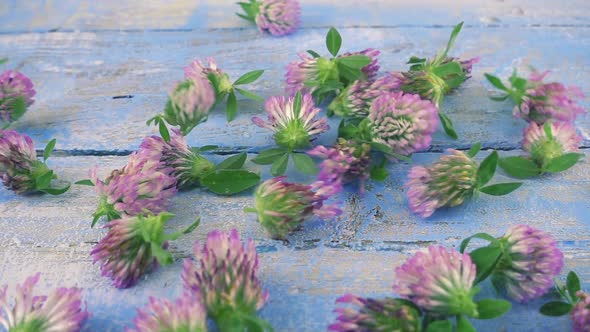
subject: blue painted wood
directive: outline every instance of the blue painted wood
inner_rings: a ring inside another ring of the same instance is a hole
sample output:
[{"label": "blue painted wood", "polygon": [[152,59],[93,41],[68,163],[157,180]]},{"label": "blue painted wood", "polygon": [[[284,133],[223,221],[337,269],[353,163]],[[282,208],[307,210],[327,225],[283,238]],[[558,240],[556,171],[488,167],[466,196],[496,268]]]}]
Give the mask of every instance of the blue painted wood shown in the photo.
[{"label": "blue painted wood", "polygon": [[[292,36],[277,40],[262,36],[251,30],[238,31],[216,30],[203,35],[188,32],[106,33],[71,33],[0,35],[0,54],[11,54],[10,66],[17,67],[32,78],[38,91],[37,101],[26,115],[15,125],[16,129],[31,135],[36,142],[43,144],[55,136],[58,141],[57,149],[76,150],[131,151],[137,147],[143,136],[156,133],[155,127],[147,128],[145,121],[163,109],[168,91],[183,75],[182,67],[196,57],[214,56],[222,67],[234,78],[250,70],[266,69],[264,76],[249,88],[264,97],[283,94],[285,65],[296,58],[296,53],[310,49],[323,50],[325,29],[309,29]],[[482,74],[486,72],[508,77],[514,67],[525,68],[532,64],[540,69],[552,68],[552,79],[579,86],[585,91],[590,91],[590,82],[586,79],[590,65],[590,29],[566,28],[491,29],[468,28],[462,33],[452,54],[468,57],[481,56],[481,62],[475,66],[473,77],[444,101],[442,108],[455,122],[460,138],[457,142],[439,133],[435,135],[432,150],[439,151],[447,147],[467,147],[478,140],[487,147],[518,148],[525,123],[512,118],[510,102],[500,103],[492,102],[487,97],[491,91]],[[342,29],[345,51],[373,47],[383,50],[380,59],[383,70],[400,70],[408,67],[404,64],[411,55],[430,56],[448,40],[449,29],[410,28]],[[227,125],[222,108],[215,110],[209,121],[196,129],[187,139],[194,145],[215,144],[231,149],[259,150],[272,144],[270,132],[252,125],[249,117],[262,112],[262,103],[240,100],[241,110],[236,120]],[[589,144],[590,117],[579,120],[579,126],[586,134],[585,146]],[[319,142],[328,143],[334,140],[334,132]],[[133,95],[132,99],[112,99],[122,95]],[[582,105],[590,106],[587,99]]]}]

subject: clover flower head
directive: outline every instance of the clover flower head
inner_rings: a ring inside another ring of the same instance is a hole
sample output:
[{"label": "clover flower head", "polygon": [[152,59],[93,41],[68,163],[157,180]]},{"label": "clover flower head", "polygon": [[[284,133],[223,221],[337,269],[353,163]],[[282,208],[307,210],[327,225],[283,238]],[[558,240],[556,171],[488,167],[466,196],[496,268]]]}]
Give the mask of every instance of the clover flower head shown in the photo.
[{"label": "clover flower head", "polygon": [[422,100],[418,95],[408,94],[401,92],[394,92],[392,93],[384,93],[375,99],[371,105],[368,117],[371,129],[373,141],[379,143],[389,146],[395,153],[406,156],[429,147],[432,139],[432,135],[436,129],[438,122],[438,111],[432,102],[426,100]]},{"label": "clover flower head", "polygon": [[[285,75],[286,83],[286,91],[288,95],[295,95],[299,90],[303,93],[309,93],[313,92],[314,88],[305,86],[305,82],[315,81],[319,81],[322,70],[326,72],[331,72],[335,70],[336,66],[331,64],[332,62],[324,58],[314,58],[304,53],[299,54],[300,61],[296,61],[292,62],[287,65],[287,71]],[[335,79],[338,79],[338,74],[336,70],[335,74],[330,75]]]},{"label": "clover flower head", "polygon": [[366,143],[359,143],[352,140],[347,140],[340,138],[338,142],[333,148],[322,146],[318,146],[307,152],[310,155],[324,159],[320,166],[320,171],[318,175],[318,180],[328,183],[339,183],[343,184],[358,179],[360,182],[360,190],[364,192],[364,182],[370,177],[370,145]]},{"label": "clover flower head", "polygon": [[369,109],[372,103],[376,98],[385,93],[399,91],[401,84],[398,76],[388,73],[383,76],[373,80],[358,80],[354,82],[348,87],[343,90],[332,102],[328,108],[341,117],[365,118],[369,113]]},{"label": "clover flower head", "polygon": [[504,289],[509,297],[520,302],[525,302],[546,294],[554,285],[553,280],[560,272],[563,266],[563,254],[559,249],[555,240],[547,233],[526,225],[516,225],[509,228],[504,236],[499,239],[503,249],[503,253],[492,275],[495,284]]},{"label": "clover flower head", "polygon": [[[582,137],[578,134],[574,125],[566,122],[551,122],[543,125],[539,125],[535,122],[531,122],[528,127],[524,130],[523,149],[529,153],[532,159],[537,165],[541,167],[545,165],[554,158],[558,157],[566,153],[577,152],[579,145],[582,141]],[[547,135],[550,130],[550,136]]]},{"label": "clover flower head", "polygon": [[155,214],[165,211],[170,199],[176,192],[176,179],[172,175],[173,169],[165,166],[158,156],[144,149],[131,154],[125,167],[120,170],[115,170],[103,181],[98,178],[96,168],[90,170],[90,178],[100,199],[99,207],[94,214],[93,226],[101,216],[107,216],[108,220],[118,219],[126,215],[133,216],[150,213]]},{"label": "clover flower head", "polygon": [[165,212],[158,215],[127,217],[114,220],[104,226],[109,229],[107,234],[93,249],[91,253],[94,263],[99,262],[102,275],[113,279],[113,285],[118,288],[127,288],[135,285],[144,274],[156,267],[157,263],[164,264],[170,263],[172,258],[166,250],[167,244],[164,228],[166,223],[173,215]]},{"label": "clover flower head", "polygon": [[183,266],[182,277],[184,288],[197,298],[201,298],[208,314],[216,320],[223,319],[221,316],[228,311],[236,311],[246,315],[251,315],[264,306],[268,299],[268,293],[262,290],[262,285],[257,276],[258,268],[258,258],[253,240],[249,240],[245,245],[241,241],[238,233],[235,229],[228,233],[215,230],[209,233],[203,246],[196,242],[194,248],[194,260],[186,259]]},{"label": "clover flower head", "polygon": [[25,109],[34,103],[33,97],[35,96],[36,92],[33,88],[33,84],[29,78],[18,71],[9,70],[4,72],[0,76],[0,125],[10,123],[14,121],[24,114],[17,114],[18,110],[17,101],[24,103],[20,106]]},{"label": "clover flower head", "polygon": [[570,312],[570,316],[573,323],[573,332],[586,332],[590,330],[590,296],[586,293],[579,290],[576,294],[579,300]]},{"label": "clover flower head", "polygon": [[192,150],[188,145],[185,138],[178,129],[173,129],[170,138],[170,142],[165,142],[160,136],[150,136],[145,138],[141,144],[140,149],[141,153],[146,153],[151,155],[150,159],[161,161],[161,170],[168,172],[176,179],[176,186],[180,189],[187,188],[196,184],[203,175],[214,169],[214,164],[210,161],[198,153]]},{"label": "clover flower head", "polygon": [[300,7],[297,0],[263,0],[259,2],[258,12],[255,17],[255,21],[260,31],[269,33],[275,36],[280,36],[289,34],[297,30],[300,25]]},{"label": "clover flower head", "polygon": [[267,180],[259,185],[255,192],[255,209],[260,223],[273,238],[278,239],[284,239],[289,234],[298,228],[307,219],[313,215],[315,215],[323,219],[330,219],[340,214],[341,212],[336,205],[325,204],[324,202],[341,190],[341,185],[336,182],[327,183],[322,181],[318,181],[311,185],[306,185],[287,182],[284,176]]},{"label": "clover flower head", "polygon": [[449,149],[450,154],[442,156],[439,160],[429,167],[419,166],[412,167],[408,176],[408,180],[405,186],[407,189],[407,196],[411,211],[424,218],[431,216],[436,209],[443,207],[451,207],[459,205],[472,196],[476,189],[477,163],[461,151]]},{"label": "clover flower head", "polygon": [[233,85],[228,74],[224,72],[221,68],[219,68],[215,60],[210,57],[205,58],[206,64],[199,59],[196,59],[184,68],[185,72],[185,79],[196,79],[201,78],[209,82],[212,79],[217,82],[216,87],[217,91],[213,90],[215,94],[219,95],[231,92],[233,88]]},{"label": "clover flower head", "polygon": [[182,133],[186,135],[196,126],[207,119],[210,110],[215,102],[215,93],[213,88],[207,79],[198,77],[191,77],[177,84],[170,95],[164,111],[164,118],[170,125],[179,126]]},{"label": "clover flower head", "polygon": [[53,290],[46,296],[34,295],[33,291],[40,277],[40,272],[32,276],[27,278],[23,285],[17,285],[14,302],[14,306],[10,304],[7,298],[8,293],[6,285],[0,289],[0,326],[2,326],[8,331],[49,331],[72,332],[80,331],[82,325],[89,315],[87,311],[82,309],[82,290],[78,288],[58,288]]},{"label": "clover flower head", "polygon": [[338,314],[337,321],[328,327],[328,331],[343,332],[416,332],[421,331],[421,321],[420,316],[416,309],[396,299],[390,298],[386,298],[381,300],[366,298],[362,298],[351,294],[347,294],[337,299],[336,303],[341,303],[350,304],[356,308],[338,308],[334,310]]},{"label": "clover flower head", "polygon": [[473,287],[476,274],[476,267],[468,254],[462,254],[453,249],[447,249],[441,246],[430,246],[427,252],[418,252],[402,265],[396,268],[395,273],[396,280],[393,287],[394,291],[404,298],[411,300],[418,306],[433,313],[445,316],[462,314],[477,317],[477,307],[472,298],[478,290]]},{"label": "clover flower head", "polygon": [[207,332],[206,310],[201,302],[190,295],[185,293],[178,299],[174,302],[166,299],[159,299],[150,297],[149,303],[145,309],[138,309],[137,317],[134,320],[135,329],[127,329],[127,332],[161,332],[165,331],[200,332]]},{"label": "clover flower head", "polygon": [[269,129],[273,131],[275,141],[279,146],[294,149],[298,149],[308,147],[311,141],[318,135],[328,130],[329,127],[325,118],[317,118],[321,110],[317,108],[311,95],[303,94],[301,101],[301,109],[297,112],[294,108],[294,97],[287,98],[283,96],[271,97],[265,102],[265,108],[268,115],[268,121],[266,122],[258,117],[253,117],[252,120],[257,126]]},{"label": "clover flower head", "polygon": [[586,113],[585,109],[577,104],[576,99],[584,98],[584,95],[579,87],[573,86],[567,87],[559,82],[542,83],[549,71],[541,73],[534,71],[530,75],[524,97],[521,103],[515,107],[513,113],[515,117],[524,119],[529,122],[535,122],[540,125],[551,120],[567,122],[574,122],[578,116]]}]

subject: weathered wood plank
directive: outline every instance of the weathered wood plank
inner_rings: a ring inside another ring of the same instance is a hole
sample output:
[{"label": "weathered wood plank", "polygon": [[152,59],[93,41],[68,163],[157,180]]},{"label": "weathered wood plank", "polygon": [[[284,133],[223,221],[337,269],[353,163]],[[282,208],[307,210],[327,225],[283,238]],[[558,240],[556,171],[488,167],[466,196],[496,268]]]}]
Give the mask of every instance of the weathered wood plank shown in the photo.
[{"label": "weathered wood plank", "polygon": [[[145,121],[163,108],[168,88],[183,75],[182,67],[196,57],[214,56],[233,78],[249,70],[260,68],[266,70],[265,76],[250,88],[264,97],[283,94],[285,65],[296,58],[296,53],[310,49],[324,49],[324,29],[307,29],[299,34],[272,42],[253,31],[236,31],[216,30],[206,34],[195,34],[190,32],[102,33],[67,33],[0,35],[0,54],[10,54],[10,67],[17,67],[33,79],[38,93],[36,103],[14,127],[32,136],[36,142],[43,143],[56,136],[59,149],[99,151],[134,150],[143,136],[157,132],[154,128],[145,127]],[[509,75],[513,67],[525,68],[529,65],[554,70],[552,78],[571,84],[579,85],[584,91],[590,91],[590,82],[585,79],[590,73],[590,29],[564,28],[530,28],[517,30],[500,27],[496,29],[466,28],[452,54],[461,54],[467,57],[482,56],[481,64],[476,65],[472,78],[459,90],[444,101],[443,108],[454,120],[461,139],[454,141],[439,133],[435,137],[432,148],[437,151],[450,146],[466,147],[477,141],[483,142],[484,146],[510,149],[519,147],[524,123],[512,118],[510,103],[496,103],[487,99],[489,91],[482,74],[489,71],[502,76]],[[450,29],[400,28],[342,29],[344,40],[343,49],[360,49],[372,46],[383,51],[380,60],[383,70],[401,70],[410,55],[429,56],[446,43]],[[262,111],[262,104],[241,100],[242,109],[234,122],[226,124],[222,109],[217,109],[208,122],[198,127],[188,138],[193,145],[215,144],[232,149],[244,148],[254,151],[272,144],[270,132],[252,125],[250,116]],[[578,121],[582,131],[586,132],[585,144],[589,144],[590,118]],[[132,99],[112,99],[121,95],[133,95]],[[331,142],[335,134],[325,137],[320,142]]]},{"label": "weathered wood plank", "polygon": [[[469,25],[511,25],[515,26],[532,25],[587,25],[590,21],[590,6],[587,1],[579,0],[563,2],[523,0],[519,1],[468,0],[456,1],[424,0],[412,1],[377,0],[365,1],[361,6],[357,1],[349,0],[341,1],[327,0],[301,0],[303,28],[334,25],[344,27],[355,26],[401,26],[405,25],[420,26],[451,25],[463,20]],[[119,1],[113,0],[100,1],[76,0],[48,1],[27,1],[9,0],[0,4],[0,32],[74,30],[86,31],[93,30],[189,29],[226,28],[255,28],[233,14],[239,9],[234,1],[203,0],[199,1],[182,0],[164,1],[148,0]]]}]

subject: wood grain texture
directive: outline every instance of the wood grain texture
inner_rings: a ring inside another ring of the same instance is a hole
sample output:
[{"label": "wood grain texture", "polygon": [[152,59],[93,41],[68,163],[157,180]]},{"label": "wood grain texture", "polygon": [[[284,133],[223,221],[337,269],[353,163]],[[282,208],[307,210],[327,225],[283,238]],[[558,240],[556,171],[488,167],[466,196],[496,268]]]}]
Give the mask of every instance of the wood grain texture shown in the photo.
[{"label": "wood grain texture", "polygon": [[[0,35],[0,54],[12,54],[10,64],[32,77],[37,90],[37,101],[14,128],[33,137],[36,142],[44,143],[55,137],[58,141],[57,149],[98,151],[130,151],[136,148],[143,136],[156,133],[155,127],[147,128],[145,121],[163,109],[168,91],[175,82],[183,77],[183,67],[194,58],[215,57],[220,65],[234,78],[250,70],[266,69],[264,76],[249,88],[264,97],[283,94],[285,65],[296,58],[296,54],[309,49],[324,50],[325,29],[308,29],[290,37],[272,40],[251,30],[237,31],[216,30],[205,34],[194,34],[186,32],[104,33],[68,33]],[[442,108],[454,120],[460,139],[456,142],[439,132],[435,135],[432,148],[436,152],[448,147],[467,147],[479,140],[486,147],[513,149],[520,146],[524,122],[512,118],[510,102],[496,103],[487,98],[491,91],[483,76],[486,71],[505,77],[516,67],[526,69],[531,64],[540,69],[552,68],[552,79],[580,86],[583,91],[590,91],[590,82],[585,79],[590,73],[590,29],[566,28],[490,29],[466,28],[452,53],[466,57],[482,56],[481,62],[475,66],[473,76],[455,93],[445,99]],[[357,28],[341,30],[344,37],[343,50],[357,50],[373,47],[381,50],[380,62],[382,70],[403,70],[410,55],[431,56],[448,40],[449,29],[403,28]],[[271,132],[251,124],[250,116],[262,112],[262,103],[240,100],[241,110],[236,120],[227,125],[222,107],[214,110],[208,122],[198,127],[187,139],[192,145],[215,144],[232,150],[239,149],[257,151],[272,144]],[[590,117],[579,120],[579,126],[586,136],[585,145],[589,144]],[[325,143],[334,141],[335,130],[319,141]],[[133,98],[112,99],[132,94]],[[337,119],[333,119],[332,127],[337,127]],[[586,99],[582,105],[590,105]]]},{"label": "wood grain texture", "polygon": [[[271,294],[271,300],[261,313],[279,331],[322,331],[334,318],[332,311],[336,297],[348,292],[366,296],[392,296],[393,269],[415,252],[433,244],[455,247],[464,238],[476,232],[487,232],[499,237],[510,225],[525,223],[546,230],[555,236],[566,256],[567,269],[576,269],[587,287],[590,279],[590,255],[586,249],[589,244],[590,206],[585,198],[590,194],[590,164],[586,160],[563,174],[542,177],[528,182],[514,194],[502,197],[482,196],[463,206],[439,211],[426,221],[409,213],[402,185],[410,164],[390,165],[390,178],[382,183],[370,183],[365,194],[360,197],[352,186],[335,199],[341,202],[345,214],[333,221],[310,220],[301,231],[290,237],[290,244],[270,240],[252,215],[243,212],[243,208],[253,204],[253,198],[247,193],[234,197],[220,197],[198,189],[177,194],[169,210],[177,215],[167,227],[171,230],[179,229],[191,223],[198,214],[202,217],[202,224],[191,234],[171,243],[171,249],[177,261],[173,266],[162,268],[146,277],[138,286],[127,290],[114,290],[108,279],[102,278],[88,255],[92,247],[104,234],[105,230],[89,228],[90,216],[97,204],[97,198],[91,187],[75,186],[70,192],[58,197],[41,196],[19,197],[0,188],[0,261],[4,267],[0,272],[0,281],[12,285],[38,270],[43,272],[42,290],[59,285],[77,285],[88,289],[85,298],[93,315],[85,326],[86,331],[119,331],[122,326],[128,326],[134,316],[134,307],[143,305],[149,296],[173,297],[181,292],[180,273],[182,259],[190,256],[194,240],[204,240],[208,231],[238,229],[243,238],[253,238],[261,258],[261,279]],[[541,317],[535,310],[550,296],[526,305],[517,305],[509,315],[499,320],[477,323],[478,331],[558,331],[569,324],[567,318],[555,319]],[[86,177],[87,169],[98,165],[102,175],[125,164],[126,157],[54,157],[50,163],[62,179],[73,181]],[[429,164],[441,155],[437,153],[421,153],[414,156],[413,164]],[[486,284],[482,296],[493,296],[490,286]],[[498,182],[510,180],[500,174],[493,180]],[[525,325],[521,319],[523,315],[534,321]],[[310,177],[299,176],[298,181],[312,181]],[[502,155],[514,155],[522,152],[513,150]],[[262,169],[265,179],[269,175]],[[488,153],[483,151],[479,159]]]}]

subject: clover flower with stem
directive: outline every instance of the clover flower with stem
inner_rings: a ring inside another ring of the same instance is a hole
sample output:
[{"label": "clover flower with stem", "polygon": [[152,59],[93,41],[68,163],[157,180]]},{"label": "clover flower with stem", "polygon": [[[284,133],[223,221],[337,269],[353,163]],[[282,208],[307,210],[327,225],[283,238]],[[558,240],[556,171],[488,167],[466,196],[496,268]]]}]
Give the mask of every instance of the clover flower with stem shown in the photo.
[{"label": "clover flower with stem", "polygon": [[127,332],[160,332],[164,331],[177,332],[207,332],[207,320],[206,311],[200,300],[195,298],[186,292],[174,302],[166,299],[159,299],[150,297],[149,303],[145,309],[139,309],[136,317],[134,320],[135,329],[126,329]]},{"label": "clover flower with stem", "polygon": [[53,188],[51,182],[58,177],[49,168],[46,163],[54,148],[56,143],[55,139],[51,140],[44,149],[43,161],[38,160],[32,140],[28,135],[20,134],[14,130],[0,130],[0,178],[6,187],[18,194],[42,193],[48,193],[54,195],[64,194],[70,187],[69,183],[62,188]]},{"label": "clover flower with stem", "polygon": [[587,292],[582,291],[580,279],[574,271],[570,271],[567,276],[565,285],[555,277],[554,284],[555,291],[560,295],[561,299],[543,304],[539,310],[542,315],[555,317],[569,314],[570,318],[573,323],[573,332],[585,332],[590,330],[590,297]]},{"label": "clover flower with stem", "polygon": [[444,155],[429,167],[419,166],[412,167],[408,175],[408,180],[404,186],[408,189],[406,194],[411,211],[423,218],[430,217],[438,208],[458,206],[478,192],[494,196],[499,196],[508,194],[520,187],[523,183],[517,182],[486,185],[492,178],[495,172],[499,157],[495,150],[478,165],[473,159],[481,148],[481,144],[477,143],[466,153],[448,148],[449,155]]},{"label": "clover flower with stem", "polygon": [[311,142],[318,135],[329,129],[326,118],[317,118],[321,111],[315,104],[310,94],[302,95],[299,91],[294,97],[287,98],[283,96],[271,97],[266,101],[265,106],[268,116],[267,122],[257,116],[252,118],[253,123],[260,127],[269,129],[274,132],[274,140],[279,147],[263,151],[251,161],[258,164],[272,164],[271,174],[275,176],[285,174],[290,154],[294,161],[296,168],[302,172],[312,174],[318,171],[315,164],[307,154],[293,152],[297,149],[304,149],[310,146]]},{"label": "clover flower with stem", "polygon": [[14,122],[24,115],[28,107],[34,103],[33,97],[35,96],[36,92],[33,88],[33,84],[29,78],[18,71],[9,70],[4,72],[0,76],[0,129],[6,129]]},{"label": "clover flower with stem", "polygon": [[540,125],[552,121],[573,123],[577,117],[586,113],[585,109],[577,103],[577,100],[585,97],[580,88],[576,86],[571,86],[567,87],[559,82],[554,82],[544,83],[543,81],[550,71],[540,73],[533,69],[528,79],[520,76],[515,69],[509,78],[510,88],[505,85],[499,78],[490,74],[484,74],[489,82],[503,93],[499,96],[490,97],[494,100],[499,101],[503,101],[509,98],[512,99],[515,105],[513,112],[514,117],[523,119],[528,122],[534,122]]},{"label": "clover flower with stem", "polygon": [[133,216],[151,213],[155,214],[165,211],[170,199],[176,192],[176,180],[170,167],[166,167],[157,155],[145,150],[140,150],[131,154],[128,158],[127,164],[120,170],[114,170],[104,181],[98,178],[96,168],[90,170],[90,183],[95,186],[95,190],[99,196],[99,205],[93,216],[92,227],[104,215],[109,221],[127,216]]},{"label": "clover flower with stem", "polygon": [[255,208],[248,208],[244,211],[256,213],[259,221],[272,238],[277,239],[286,239],[287,236],[301,226],[305,220],[315,215],[323,219],[330,219],[341,214],[341,210],[334,204],[326,204],[325,201],[336,194],[341,191],[341,185],[337,182],[326,183],[322,181],[318,181],[310,185],[292,183],[285,181],[286,177],[282,176],[267,180],[259,185],[255,192]]},{"label": "clover flower with stem", "polygon": [[53,290],[46,296],[34,295],[33,291],[40,277],[40,272],[33,276],[28,277],[22,285],[17,285],[14,303],[12,306],[7,298],[8,293],[6,285],[0,289],[0,326],[11,332],[50,332],[54,331],[67,332],[76,332],[80,331],[83,323],[88,318],[89,314],[86,310],[82,308],[82,289],[76,288],[58,288]]},{"label": "clover flower with stem", "polygon": [[336,303],[341,303],[353,305],[355,308],[338,308],[334,310],[338,315],[335,323],[328,326],[328,331],[343,332],[415,332],[422,331],[421,314],[420,310],[412,303],[406,300],[390,298],[380,299],[363,298],[350,294],[346,294],[336,300]]},{"label": "clover flower with stem", "polygon": [[99,261],[102,275],[113,279],[113,285],[118,288],[127,288],[135,285],[142,276],[158,264],[167,265],[173,262],[172,256],[166,249],[170,240],[175,240],[183,234],[187,234],[193,231],[199,224],[199,219],[185,230],[168,234],[164,234],[164,226],[174,214],[163,212],[157,215],[150,214],[145,216],[125,217],[114,220],[105,225],[108,230],[107,234],[92,250],[91,255],[95,264]]},{"label": "clover flower with stem", "polygon": [[342,38],[336,29],[332,28],[328,32],[326,38],[326,45],[328,50],[333,57],[329,58],[320,56],[317,52],[309,50],[308,52],[311,56],[300,54],[301,61],[296,61],[288,64],[286,75],[286,90],[288,94],[293,95],[299,91],[303,93],[310,93],[318,103],[329,97],[336,96],[340,90],[358,79],[366,79],[375,77],[378,68],[376,55],[380,52],[371,48],[360,52],[348,53],[338,56],[339,51],[342,43]]},{"label": "clover flower with stem", "polygon": [[243,331],[248,326],[254,326],[258,330],[267,329],[268,323],[257,317],[256,312],[262,308],[268,299],[268,293],[262,289],[261,283],[257,276],[259,262],[254,243],[251,239],[244,245],[235,229],[228,233],[216,230],[209,233],[203,246],[196,242],[194,248],[194,259],[185,259],[182,273],[183,287],[196,298],[202,300],[208,314],[216,323],[220,331]]},{"label": "clover flower with stem", "polygon": [[297,0],[250,0],[247,2],[238,2],[245,14],[237,14],[238,16],[256,24],[261,32],[267,32],[274,36],[282,36],[292,33],[298,29],[300,25],[300,7]]},{"label": "clover flower with stem", "polygon": [[226,116],[229,123],[235,118],[237,112],[237,101],[236,92],[249,99],[261,101],[262,98],[237,86],[253,83],[264,73],[264,70],[256,70],[245,73],[232,83],[229,75],[219,68],[213,58],[206,58],[207,64],[204,64],[201,60],[196,59],[185,67],[185,79],[205,79],[209,81],[214,91],[214,104],[220,104],[227,96],[226,103]]}]

